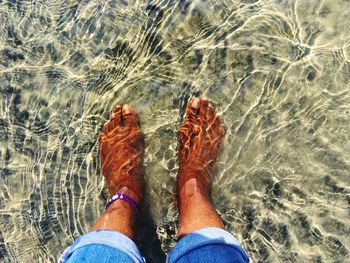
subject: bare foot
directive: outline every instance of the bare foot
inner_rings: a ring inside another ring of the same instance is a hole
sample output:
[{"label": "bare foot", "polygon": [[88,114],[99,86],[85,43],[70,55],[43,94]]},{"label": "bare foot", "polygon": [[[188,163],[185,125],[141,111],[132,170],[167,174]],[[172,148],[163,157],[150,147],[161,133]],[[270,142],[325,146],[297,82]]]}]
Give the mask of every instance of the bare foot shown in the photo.
[{"label": "bare foot", "polygon": [[141,170],[141,155],[142,149],[141,136],[142,136],[136,113],[129,105],[124,105],[123,107],[117,106],[114,113],[109,122],[104,125],[103,131],[100,135],[99,139],[100,145],[100,153],[102,172],[107,179],[110,195],[116,194],[117,192],[121,192],[131,196],[138,204],[143,197],[143,174]]},{"label": "bare foot", "polygon": [[197,187],[199,187],[208,194],[210,192],[212,180],[211,171],[217,156],[220,143],[224,137],[225,131],[224,126],[221,124],[219,116],[215,113],[215,109],[209,102],[207,98],[192,98],[188,104],[184,123],[180,126],[179,135],[179,141],[180,145],[179,152],[179,170],[177,182],[177,190],[180,191],[185,185],[190,179],[194,179]]}]

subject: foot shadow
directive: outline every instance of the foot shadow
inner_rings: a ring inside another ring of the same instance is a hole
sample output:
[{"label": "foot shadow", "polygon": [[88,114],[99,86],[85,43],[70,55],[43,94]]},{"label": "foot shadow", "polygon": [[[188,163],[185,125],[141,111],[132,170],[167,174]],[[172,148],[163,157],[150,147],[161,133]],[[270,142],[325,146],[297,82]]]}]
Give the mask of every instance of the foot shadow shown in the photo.
[{"label": "foot shadow", "polygon": [[143,210],[142,217],[140,217],[136,226],[136,231],[137,241],[138,247],[143,257],[145,257],[147,263],[164,263],[166,259],[166,255],[161,248],[161,243],[156,233],[157,227],[148,212],[149,210],[147,205],[144,205]]}]

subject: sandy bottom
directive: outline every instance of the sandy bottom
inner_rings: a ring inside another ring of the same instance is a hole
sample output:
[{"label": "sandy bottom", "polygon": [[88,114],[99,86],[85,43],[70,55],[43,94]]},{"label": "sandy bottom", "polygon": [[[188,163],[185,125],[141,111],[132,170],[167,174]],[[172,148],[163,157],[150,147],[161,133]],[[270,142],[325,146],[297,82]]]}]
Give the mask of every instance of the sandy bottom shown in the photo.
[{"label": "sandy bottom", "polygon": [[346,262],[349,257],[350,241],[350,139],[350,2],[345,0],[303,1],[288,0],[150,1],[2,0],[0,4],[0,262],[55,262],[59,254],[81,234],[87,232],[103,209],[106,199],[99,161],[97,136],[116,105],[129,102],[138,112],[145,139],[144,167],[148,186],[144,207],[145,217],[139,229],[139,245],[148,262],[161,262],[175,243],[177,214],[172,204],[172,195],[177,168],[177,133],[188,99],[194,95],[207,95],[221,114],[227,130],[216,172],[213,194],[213,201],[227,228],[236,234],[254,262]]}]

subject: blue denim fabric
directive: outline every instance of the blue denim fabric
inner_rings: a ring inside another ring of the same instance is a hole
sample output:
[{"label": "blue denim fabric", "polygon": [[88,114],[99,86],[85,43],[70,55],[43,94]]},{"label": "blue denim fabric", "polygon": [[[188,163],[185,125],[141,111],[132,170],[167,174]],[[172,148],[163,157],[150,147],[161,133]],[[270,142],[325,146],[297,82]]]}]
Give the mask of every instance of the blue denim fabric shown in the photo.
[{"label": "blue denim fabric", "polygon": [[116,262],[116,258],[120,262],[134,262],[141,263],[145,262],[136,245],[130,238],[116,231],[110,230],[97,230],[81,236],[64,252],[59,262],[65,262],[69,263],[80,262]]},{"label": "blue denim fabric", "polygon": [[184,237],[178,242],[167,258],[167,263],[188,263],[190,262],[199,263],[197,262],[206,263],[218,262],[223,263],[245,263],[249,262],[249,258],[241,246],[238,240],[230,233],[222,229],[212,227],[208,228],[203,228]]},{"label": "blue denim fabric", "polygon": [[[250,260],[236,238],[228,232],[218,228],[204,228],[188,235],[181,239],[168,256],[167,263],[177,263],[200,262],[209,263],[213,262],[228,263],[246,263]],[[89,262],[108,263],[106,262],[140,263],[145,262],[136,245],[130,238],[118,232],[109,230],[97,230],[86,234],[78,238],[73,244],[62,256],[60,260],[61,263]]]}]

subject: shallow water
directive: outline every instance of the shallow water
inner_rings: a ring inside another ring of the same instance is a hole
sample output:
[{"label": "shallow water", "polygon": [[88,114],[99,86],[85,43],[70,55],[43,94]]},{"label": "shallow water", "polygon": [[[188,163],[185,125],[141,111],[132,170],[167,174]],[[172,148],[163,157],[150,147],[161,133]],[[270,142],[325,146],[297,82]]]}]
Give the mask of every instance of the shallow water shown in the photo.
[{"label": "shallow water", "polygon": [[147,216],[139,230],[139,243],[144,255],[152,262],[160,262],[175,243],[177,215],[172,203],[172,194],[177,168],[177,132],[188,97],[206,95],[214,102],[227,128],[227,133],[217,168],[212,200],[228,229],[237,235],[253,262],[349,262],[350,236],[350,93],[350,2],[346,0],[274,0],[194,1],[34,0],[0,0],[0,262],[55,262],[58,256],[77,236],[87,232],[102,210],[106,199],[99,163],[97,136],[117,104],[129,103],[138,111],[145,138],[144,167],[148,186],[144,210]]}]

